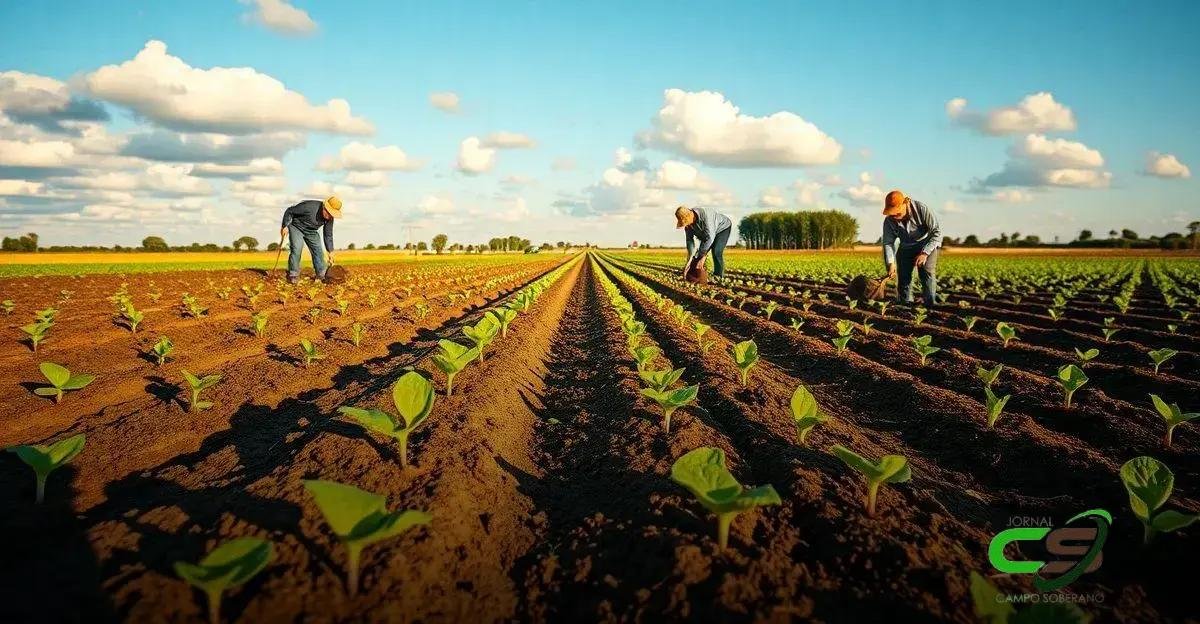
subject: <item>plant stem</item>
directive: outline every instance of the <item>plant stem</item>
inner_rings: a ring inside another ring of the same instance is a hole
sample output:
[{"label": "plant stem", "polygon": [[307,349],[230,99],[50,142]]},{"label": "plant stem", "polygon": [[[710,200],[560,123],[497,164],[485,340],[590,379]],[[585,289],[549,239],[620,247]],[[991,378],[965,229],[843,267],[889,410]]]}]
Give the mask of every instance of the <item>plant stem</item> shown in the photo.
[{"label": "plant stem", "polygon": [[727,546],[730,526],[737,514],[735,513],[721,513],[717,514],[718,530],[718,543],[719,549],[724,550]]},{"label": "plant stem", "polygon": [[352,545],[347,543],[348,559],[348,590],[350,595],[353,596],[357,594],[359,582],[359,563],[361,547],[356,545]]},{"label": "plant stem", "polygon": [[453,383],[454,373],[447,373],[447,397],[452,396],[453,387]]},{"label": "plant stem", "polygon": [[868,484],[867,514],[872,517],[875,515],[877,495],[877,493],[881,482],[872,482]]},{"label": "plant stem", "polygon": [[45,485],[47,480],[48,474],[37,473],[36,478],[36,503],[41,504],[44,500]]},{"label": "plant stem", "polygon": [[408,433],[403,431],[398,437],[402,469],[406,469],[408,466],[408,458],[407,449]]},{"label": "plant stem", "polygon": [[665,433],[670,433],[671,416],[674,410],[672,409],[664,409],[664,417],[663,421]]},{"label": "plant stem", "polygon": [[219,590],[210,590],[206,592],[208,600],[209,614],[209,620],[210,624],[219,624],[220,620],[220,612],[222,596],[222,592]]},{"label": "plant stem", "polygon": [[1144,533],[1143,531],[1144,544],[1149,544],[1153,537],[1154,531],[1148,522],[1144,522]]},{"label": "plant stem", "polygon": [[1166,432],[1165,443],[1166,447],[1170,448],[1172,445],[1172,440],[1174,425],[1169,425]]}]

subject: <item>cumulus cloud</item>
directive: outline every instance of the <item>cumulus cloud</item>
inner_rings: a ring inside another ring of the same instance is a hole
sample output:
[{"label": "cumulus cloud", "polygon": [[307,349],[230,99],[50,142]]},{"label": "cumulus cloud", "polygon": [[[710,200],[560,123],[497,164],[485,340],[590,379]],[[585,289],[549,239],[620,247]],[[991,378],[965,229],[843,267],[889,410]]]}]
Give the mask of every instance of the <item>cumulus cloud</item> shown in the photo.
[{"label": "cumulus cloud", "polygon": [[1063,139],[1049,139],[1043,135],[1029,134],[1015,142],[1008,150],[1009,159],[1001,171],[973,181],[970,186],[971,193],[990,195],[995,187],[1034,187],[1103,188],[1109,186],[1112,177],[1110,172],[1102,170],[1105,162],[1100,152],[1082,143]]},{"label": "cumulus cloud", "polygon": [[513,149],[532,148],[536,146],[536,141],[527,135],[519,133],[504,131],[500,131],[489,134],[482,142],[485,147],[500,149]]},{"label": "cumulus cloud", "polygon": [[242,134],[284,129],[321,131],[342,134],[371,134],[375,129],[366,119],[352,115],[349,103],[343,99],[333,99],[321,105],[313,105],[302,94],[288,89],[281,81],[248,67],[215,67],[208,69],[196,68],[169,54],[165,43],[151,39],[134,58],[118,65],[107,65],[79,79],[80,87],[91,96],[129,108],[139,115],[163,126],[177,130]]},{"label": "cumulus cloud", "polygon": [[377,146],[355,141],[343,146],[336,155],[323,156],[318,163],[317,168],[323,171],[412,171],[420,168],[423,164],[412,159],[399,146]]},{"label": "cumulus cloud", "polygon": [[0,75],[0,111],[15,122],[33,125],[47,132],[69,133],[76,134],[78,129],[70,127],[70,122],[101,122],[109,120],[109,115],[102,105],[95,101],[73,96],[67,84],[56,79],[17,71],[2,71]]},{"label": "cumulus cloud", "polygon": [[673,160],[665,160],[655,173],[652,184],[656,188],[675,190],[705,190],[714,188],[716,184],[701,174],[697,168],[689,164]]},{"label": "cumulus cloud", "polygon": [[1025,96],[1017,105],[997,108],[984,112],[968,110],[968,101],[963,98],[954,98],[946,103],[946,112],[952,123],[969,128],[981,133],[995,136],[1030,133],[1065,132],[1073,131],[1078,127],[1073,111],[1068,107],[1056,101],[1050,92],[1039,92]]},{"label": "cumulus cloud", "polygon": [[435,92],[430,94],[429,101],[432,106],[444,112],[455,114],[460,113],[460,98],[458,94],[453,92]]},{"label": "cumulus cloud", "polygon": [[34,182],[17,179],[0,179],[0,196],[35,196],[40,195],[45,184],[38,182]]},{"label": "cumulus cloud", "polygon": [[351,171],[346,174],[345,183],[357,187],[377,187],[386,186],[389,181],[388,173],[384,171]]},{"label": "cumulus cloud", "polygon": [[472,136],[463,140],[460,144],[458,152],[456,166],[458,170],[469,175],[475,175],[489,171],[494,167],[497,148],[485,146],[478,137]]},{"label": "cumulus cloud", "polygon": [[284,170],[282,162],[275,158],[256,158],[243,163],[226,164],[212,163],[199,163],[194,167],[192,174],[201,177],[218,177],[234,179],[240,179],[255,176],[265,176],[275,174],[281,174]]},{"label": "cumulus cloud", "polygon": [[276,192],[284,190],[286,186],[286,180],[281,176],[251,176],[244,180],[235,182],[231,185],[231,189],[236,192],[249,192],[253,191]]},{"label": "cumulus cloud", "polygon": [[680,89],[667,89],[664,94],[664,103],[652,121],[653,128],[639,133],[637,140],[641,146],[660,148],[710,165],[734,167],[762,167],[819,165],[838,163],[843,146],[816,126],[791,112],[783,111],[764,117],[755,117],[744,114],[720,93],[711,91],[687,92]]},{"label": "cumulus cloud", "polygon": [[786,200],[780,188],[776,186],[771,186],[762,191],[757,202],[757,206],[761,208],[776,209],[783,208],[786,204]]},{"label": "cumulus cloud", "polygon": [[54,181],[56,187],[63,188],[129,192],[151,192],[157,194],[181,196],[185,195],[200,196],[212,195],[213,189],[207,180],[191,175],[193,165],[176,165],[159,163],[151,165],[140,171],[117,171],[91,175],[62,178]]},{"label": "cumulus cloud", "polygon": [[[824,186],[821,182],[802,180],[796,180],[791,186],[796,193],[799,205],[804,206],[815,206],[822,203],[818,197],[818,193]],[[840,185],[840,177],[836,182]]]},{"label": "cumulus cloud", "polygon": [[455,212],[455,203],[451,195],[444,193],[424,195],[416,204],[416,212],[423,216],[443,216],[451,214]]},{"label": "cumulus cloud", "polygon": [[214,133],[182,133],[158,129],[153,131],[132,133],[119,151],[123,155],[164,162],[200,162],[226,164],[263,159],[278,159],[288,152],[307,144],[303,132],[286,131],[241,135],[230,135]]},{"label": "cumulus cloud", "polygon": [[251,5],[254,9],[243,16],[246,21],[257,23],[273,31],[287,35],[310,35],[317,29],[317,25],[307,12],[294,6],[286,0],[240,0],[244,4]]},{"label": "cumulus cloud", "polygon": [[859,185],[846,186],[837,195],[848,200],[853,204],[859,206],[869,206],[882,205],[885,193],[882,189],[872,183],[872,176],[867,172],[861,172],[859,178]]},{"label": "cumulus cloud", "polygon": [[10,140],[0,139],[0,166],[9,167],[40,168],[52,168],[63,167],[71,165],[75,154],[75,147],[71,142],[56,140],[47,141],[31,140]]},{"label": "cumulus cloud", "polygon": [[1031,201],[1032,197],[1029,193],[1020,189],[1002,189],[994,192],[988,197],[993,201],[1004,203],[1023,203]]},{"label": "cumulus cloud", "polygon": [[1147,152],[1143,174],[1161,178],[1190,178],[1190,169],[1174,155],[1155,151]]}]

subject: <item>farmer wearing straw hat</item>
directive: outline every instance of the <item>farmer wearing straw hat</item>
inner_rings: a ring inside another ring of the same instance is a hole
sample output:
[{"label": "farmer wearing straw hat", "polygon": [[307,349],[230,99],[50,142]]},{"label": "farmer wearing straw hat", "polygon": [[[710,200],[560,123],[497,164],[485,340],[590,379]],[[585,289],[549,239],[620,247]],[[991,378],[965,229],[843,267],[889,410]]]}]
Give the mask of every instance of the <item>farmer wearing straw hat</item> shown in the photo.
[{"label": "farmer wearing straw hat", "polygon": [[703,267],[705,256],[712,250],[715,277],[722,277],[724,273],[723,251],[728,242],[732,229],[732,222],[728,216],[707,208],[689,208],[680,205],[675,211],[677,229],[685,228],[686,242],[689,260],[684,269],[684,277],[688,275],[693,267]]},{"label": "farmer wearing straw hat", "polygon": [[935,302],[936,288],[936,264],[942,240],[939,223],[933,212],[922,203],[905,196],[900,190],[891,190],[884,199],[882,239],[884,261],[890,278],[899,278],[897,285],[897,302],[912,303],[911,282],[913,268],[916,267],[921,283],[923,300],[926,307],[932,308]]},{"label": "farmer wearing straw hat", "polygon": [[[288,208],[283,214],[281,232],[281,236],[289,236],[288,281],[295,284],[299,276],[302,251],[302,243],[309,248],[315,273],[318,279],[324,278],[327,266],[324,252],[328,252],[328,259],[331,264],[334,258],[333,223],[342,216],[342,201],[334,195],[325,200],[306,200]],[[323,229],[324,251],[321,246],[321,230]]]}]

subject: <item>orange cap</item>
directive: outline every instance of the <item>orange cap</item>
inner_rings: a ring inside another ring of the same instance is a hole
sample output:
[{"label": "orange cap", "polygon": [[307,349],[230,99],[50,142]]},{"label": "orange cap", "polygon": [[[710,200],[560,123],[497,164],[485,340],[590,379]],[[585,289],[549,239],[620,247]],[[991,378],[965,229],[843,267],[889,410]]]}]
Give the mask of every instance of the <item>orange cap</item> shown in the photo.
[{"label": "orange cap", "polygon": [[899,214],[903,212],[905,203],[907,199],[905,195],[900,190],[893,190],[888,192],[885,198],[884,203],[883,215],[889,216]]}]

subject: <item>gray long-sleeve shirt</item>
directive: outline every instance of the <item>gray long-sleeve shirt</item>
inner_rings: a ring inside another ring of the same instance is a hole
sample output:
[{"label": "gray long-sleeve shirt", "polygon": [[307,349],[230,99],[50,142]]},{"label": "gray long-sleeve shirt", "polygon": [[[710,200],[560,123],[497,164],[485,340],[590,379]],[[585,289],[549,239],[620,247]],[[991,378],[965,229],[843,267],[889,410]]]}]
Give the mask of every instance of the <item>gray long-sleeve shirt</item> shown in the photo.
[{"label": "gray long-sleeve shirt", "polygon": [[922,203],[910,198],[908,212],[905,218],[899,222],[889,217],[885,217],[883,222],[882,241],[884,260],[887,265],[895,263],[897,242],[899,247],[907,251],[919,248],[922,253],[929,253],[941,246],[943,238],[936,215]]},{"label": "gray long-sleeve shirt", "polygon": [[686,243],[690,262],[701,262],[713,245],[717,234],[724,230],[732,228],[732,223],[729,217],[716,211],[698,206],[692,210],[697,216],[696,220],[690,225],[685,227]]},{"label": "gray long-sleeve shirt", "polygon": [[282,220],[282,228],[286,228],[292,225],[305,232],[315,232],[322,229],[325,249],[329,252],[334,252],[333,227],[333,219],[325,219],[323,212],[323,202],[318,200],[305,200],[285,210]]}]

